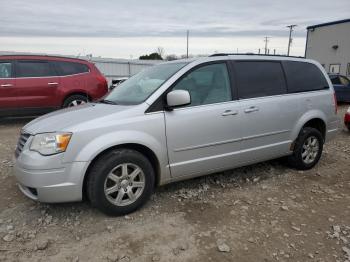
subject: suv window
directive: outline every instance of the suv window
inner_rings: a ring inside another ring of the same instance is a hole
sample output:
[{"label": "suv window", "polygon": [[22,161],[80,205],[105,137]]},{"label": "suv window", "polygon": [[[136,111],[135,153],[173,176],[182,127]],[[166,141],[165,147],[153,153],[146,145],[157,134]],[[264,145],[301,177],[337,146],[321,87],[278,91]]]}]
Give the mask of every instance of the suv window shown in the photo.
[{"label": "suv window", "polygon": [[89,68],[87,65],[75,62],[56,61],[54,62],[60,75],[62,76],[67,75],[71,75],[89,72]]},{"label": "suv window", "polygon": [[11,78],[12,76],[12,63],[10,62],[6,62],[0,61],[0,78]]},{"label": "suv window", "polygon": [[348,78],[342,76],[338,77],[340,78],[340,81],[342,85],[347,86],[350,84],[350,82]]},{"label": "suv window", "polygon": [[291,93],[300,92],[313,91],[325,89],[329,88],[327,81],[322,72],[313,64],[305,62],[285,61],[283,64],[286,73],[288,85],[288,92]]},{"label": "suv window", "polygon": [[280,62],[268,61],[239,61],[234,63],[237,82],[238,93],[238,97],[241,99],[276,95],[285,94],[287,89],[286,90],[286,85],[282,67]]},{"label": "suv window", "polygon": [[226,63],[216,63],[202,66],[190,72],[186,75],[174,86],[173,90],[185,90],[189,91],[191,98],[191,104],[188,106],[192,106],[224,102],[232,100],[230,82],[226,65]]},{"label": "suv window", "polygon": [[55,75],[52,71],[50,67],[50,64],[46,61],[23,61],[19,60],[18,62],[17,60],[16,73],[16,77],[40,77],[51,76]]},{"label": "suv window", "polygon": [[330,77],[332,84],[336,85],[340,85],[341,84],[339,76],[330,76]]}]

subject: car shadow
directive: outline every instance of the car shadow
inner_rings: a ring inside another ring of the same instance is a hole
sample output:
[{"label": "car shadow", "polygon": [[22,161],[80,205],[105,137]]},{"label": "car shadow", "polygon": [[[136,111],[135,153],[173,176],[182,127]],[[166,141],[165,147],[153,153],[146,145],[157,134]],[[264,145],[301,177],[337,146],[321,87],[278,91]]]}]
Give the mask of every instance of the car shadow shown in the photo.
[{"label": "car shadow", "polygon": [[0,125],[24,125],[33,120],[38,116],[26,116],[24,117],[0,117]]}]

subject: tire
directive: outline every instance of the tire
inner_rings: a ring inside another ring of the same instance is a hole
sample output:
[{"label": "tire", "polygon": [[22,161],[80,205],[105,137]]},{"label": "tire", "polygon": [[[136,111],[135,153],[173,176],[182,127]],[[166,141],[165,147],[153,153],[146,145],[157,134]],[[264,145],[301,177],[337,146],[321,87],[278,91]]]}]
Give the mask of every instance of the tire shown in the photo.
[{"label": "tire", "polygon": [[350,130],[350,123],[346,125],[349,132]]},{"label": "tire", "polygon": [[[301,130],[297,139],[294,147],[293,154],[287,158],[288,164],[293,167],[299,170],[306,170],[310,169],[315,166],[318,162],[322,154],[324,140],[321,134],[317,129],[310,127],[306,127]],[[317,147],[311,144],[317,144]]]},{"label": "tire", "polygon": [[62,107],[64,108],[71,107],[83,104],[88,102],[88,97],[83,95],[72,95],[65,99]]},{"label": "tire", "polygon": [[145,204],[152,194],[154,189],[155,181],[155,175],[154,170],[149,160],[142,154],[136,151],[128,149],[118,149],[109,152],[102,156],[95,162],[88,175],[87,186],[87,195],[92,205],[107,215],[115,216],[128,214],[138,209]]}]

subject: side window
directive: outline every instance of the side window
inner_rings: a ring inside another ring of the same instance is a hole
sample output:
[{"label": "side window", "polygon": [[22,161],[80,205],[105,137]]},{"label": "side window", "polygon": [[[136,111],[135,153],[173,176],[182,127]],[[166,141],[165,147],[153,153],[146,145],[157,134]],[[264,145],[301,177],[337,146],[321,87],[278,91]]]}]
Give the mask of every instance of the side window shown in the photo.
[{"label": "side window", "polygon": [[312,91],[320,90],[329,88],[327,81],[322,72],[313,64],[305,62],[285,61],[283,64],[287,76],[288,88],[289,93],[301,92]]},{"label": "side window", "polygon": [[336,85],[340,85],[341,83],[339,76],[330,76],[331,81],[333,85],[335,84]]},{"label": "side window", "polygon": [[286,90],[286,85],[282,67],[280,62],[268,61],[239,61],[234,63],[237,82],[238,92],[238,98],[243,99],[276,95],[285,94],[287,89]]},{"label": "side window", "polygon": [[63,76],[66,75],[72,75],[82,73],[89,72],[89,69],[87,65],[74,62],[67,62],[61,61],[57,61],[53,63],[55,63],[59,73]]},{"label": "side window", "polygon": [[231,94],[231,90],[230,83],[226,63],[217,63],[215,64],[205,65],[189,73],[184,77],[174,86],[173,90],[185,90],[189,91],[191,98],[191,104],[188,106],[193,106],[216,103],[230,101],[232,98]]},{"label": "side window", "polygon": [[28,61],[22,60],[24,61],[18,60],[20,61],[17,61],[16,73],[16,77],[40,77],[51,76],[56,75],[52,71],[50,66],[48,62],[46,61]]},{"label": "side window", "polygon": [[11,78],[12,76],[12,63],[10,62],[6,62],[0,61],[0,78]]},{"label": "side window", "polygon": [[338,77],[340,78],[340,81],[342,85],[347,86],[350,84],[350,83],[349,79],[346,78],[342,76]]}]

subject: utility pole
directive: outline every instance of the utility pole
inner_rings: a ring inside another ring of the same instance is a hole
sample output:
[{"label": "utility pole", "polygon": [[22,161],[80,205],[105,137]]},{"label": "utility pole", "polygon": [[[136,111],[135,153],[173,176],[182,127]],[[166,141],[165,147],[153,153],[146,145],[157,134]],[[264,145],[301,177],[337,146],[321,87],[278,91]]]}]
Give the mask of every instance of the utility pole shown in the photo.
[{"label": "utility pole", "polygon": [[189,30],[187,30],[187,49],[186,56],[188,59],[189,55],[188,53],[189,49]]},{"label": "utility pole", "polygon": [[268,50],[267,50],[269,38],[272,38],[267,36],[265,38],[264,36],[265,48],[265,56],[267,54]]},{"label": "utility pole", "polygon": [[289,36],[288,47],[287,56],[289,56],[290,52],[290,48],[292,41],[292,36],[293,28],[297,26],[298,25],[292,24],[294,25],[288,25],[287,28],[289,28]]}]

